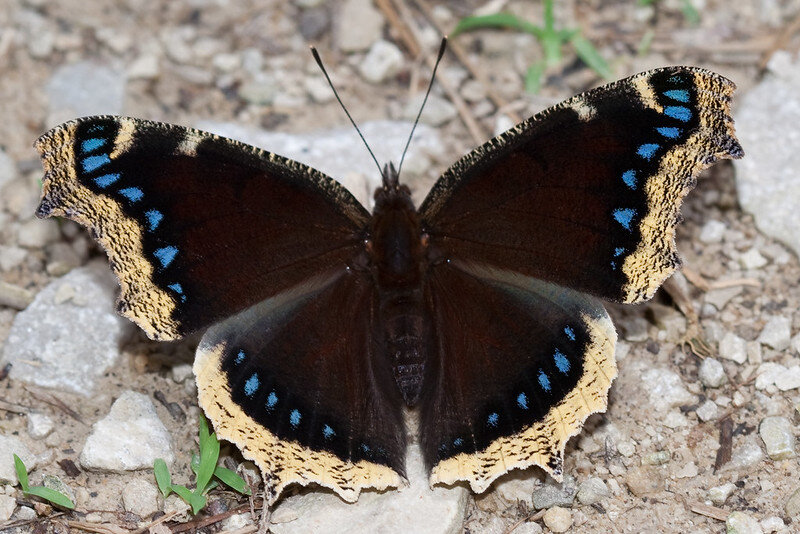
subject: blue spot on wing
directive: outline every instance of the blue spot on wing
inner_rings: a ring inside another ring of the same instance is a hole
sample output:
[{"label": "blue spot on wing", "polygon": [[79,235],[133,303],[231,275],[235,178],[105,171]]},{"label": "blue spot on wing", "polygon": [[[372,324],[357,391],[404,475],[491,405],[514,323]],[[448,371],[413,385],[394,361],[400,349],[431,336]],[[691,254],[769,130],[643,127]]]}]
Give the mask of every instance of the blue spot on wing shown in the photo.
[{"label": "blue spot on wing", "polygon": [[631,169],[626,171],[622,174],[622,180],[630,189],[635,190],[637,186],[636,179],[637,181],[636,175],[636,171]]},{"label": "blue spot on wing", "polygon": [[107,164],[111,162],[109,155],[105,154],[100,155],[84,157],[81,162],[84,173],[88,173],[92,172],[102,166]]},{"label": "blue spot on wing", "polygon": [[249,397],[253,396],[256,392],[260,386],[260,381],[256,373],[254,373],[249,377],[245,383],[244,388],[245,395]]},{"label": "blue spot on wing", "polygon": [[623,209],[622,208],[618,209],[615,209],[612,214],[613,218],[619,223],[627,230],[631,230],[631,223],[636,210],[631,208],[627,208]]},{"label": "blue spot on wing", "polygon": [[545,372],[540,369],[538,377],[538,381],[543,390],[547,392],[551,391],[551,386],[549,378]]},{"label": "blue spot on wing", "polygon": [[664,95],[671,99],[679,102],[688,103],[690,99],[689,91],[684,89],[674,89],[663,92]]},{"label": "blue spot on wing", "polygon": [[460,438],[456,438],[453,442],[453,446],[456,447],[461,447],[463,444],[463,439],[459,437]]},{"label": "blue spot on wing", "polygon": [[671,139],[675,139],[679,137],[682,132],[682,128],[672,127],[659,127],[655,129],[663,136]]},{"label": "blue spot on wing", "polygon": [[517,405],[522,409],[528,410],[528,403],[526,394],[523,392],[518,395],[517,400]]},{"label": "blue spot on wing", "polygon": [[156,229],[163,218],[163,214],[157,210],[149,210],[145,213],[146,219],[147,217],[149,227],[149,231],[153,231]]},{"label": "blue spot on wing", "polygon": [[94,180],[97,186],[101,188],[105,188],[117,181],[120,177],[120,174],[116,173],[111,174],[107,174],[96,177]]},{"label": "blue spot on wing", "polygon": [[290,413],[290,417],[289,420],[290,424],[293,428],[297,428],[299,425],[301,420],[301,416],[300,412],[296,409]]},{"label": "blue spot on wing", "polygon": [[81,153],[88,153],[94,151],[103,146],[107,143],[108,139],[106,138],[91,138],[84,140],[81,144]]},{"label": "blue spot on wing", "polygon": [[499,419],[499,415],[495,412],[488,416],[487,421],[488,426],[496,427],[498,424]]},{"label": "blue spot on wing", "polygon": [[568,326],[564,328],[564,332],[571,341],[575,341],[576,339],[575,333],[572,327]]},{"label": "blue spot on wing", "polygon": [[651,160],[657,151],[660,147],[660,145],[655,143],[647,143],[639,146],[637,150],[637,154],[647,160]]},{"label": "blue spot on wing", "polygon": [[568,374],[570,367],[570,363],[566,356],[557,349],[554,354],[554,359],[557,369],[563,374]]},{"label": "blue spot on wing", "polygon": [[664,114],[682,122],[687,122],[691,119],[692,115],[691,111],[688,107],[682,106],[666,106],[664,109]]},{"label": "blue spot on wing", "polygon": [[614,256],[617,257],[621,256],[625,252],[625,248],[621,247],[617,247],[614,252]]},{"label": "blue spot on wing", "polygon": [[273,409],[276,405],[278,401],[278,397],[274,391],[272,391],[268,396],[266,402],[266,406],[268,410],[269,410]]},{"label": "blue spot on wing", "polygon": [[101,124],[94,124],[88,128],[87,132],[91,134],[104,131],[105,129],[105,125]]},{"label": "blue spot on wing", "polygon": [[324,438],[328,439],[332,438],[335,434],[335,431],[327,424],[323,426],[323,434]]},{"label": "blue spot on wing", "polygon": [[120,190],[119,193],[127,198],[132,202],[136,202],[142,199],[144,195],[143,191],[137,187],[131,187],[125,188]]},{"label": "blue spot on wing", "polygon": [[246,356],[243,350],[239,350],[239,351],[236,356],[235,360],[235,364],[240,364],[244,361]]},{"label": "blue spot on wing", "polygon": [[177,248],[173,246],[166,246],[158,249],[154,251],[154,254],[161,264],[162,268],[166,268],[174,259],[178,252]]},{"label": "blue spot on wing", "polygon": [[167,286],[167,287],[172,290],[180,296],[181,303],[186,301],[186,297],[183,293],[183,289],[180,283],[174,283]]}]

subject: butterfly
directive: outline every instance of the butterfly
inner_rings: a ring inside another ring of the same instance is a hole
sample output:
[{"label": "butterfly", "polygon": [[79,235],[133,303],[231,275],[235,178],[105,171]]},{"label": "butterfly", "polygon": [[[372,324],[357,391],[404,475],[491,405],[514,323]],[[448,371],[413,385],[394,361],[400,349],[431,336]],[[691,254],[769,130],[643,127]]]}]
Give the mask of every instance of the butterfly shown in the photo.
[{"label": "butterfly", "polygon": [[220,436],[234,443],[261,468],[270,505],[288,485],[317,483],[354,502],[362,489],[395,487],[403,483],[406,442],[403,409],[413,406],[419,418],[419,439],[432,484],[465,481],[478,493],[509,470],[538,465],[557,479],[562,477],[565,444],[590,414],[606,410],[608,390],[617,373],[614,356],[616,333],[602,300],[636,304],[648,299],[679,265],[674,236],[680,204],[702,169],[720,159],[743,157],[729,111],[734,83],[710,71],[688,66],[651,70],[581,94],[532,117],[463,156],[440,177],[418,209],[392,165],[386,165],[371,214],[342,185],[311,167],[245,144],[189,128],[125,117],[97,116],[69,121],[48,131],[36,143],[45,171],[39,217],[62,216],[86,226],[106,251],[121,288],[117,309],[155,340],[173,340],[204,330],[194,364],[200,404]]}]

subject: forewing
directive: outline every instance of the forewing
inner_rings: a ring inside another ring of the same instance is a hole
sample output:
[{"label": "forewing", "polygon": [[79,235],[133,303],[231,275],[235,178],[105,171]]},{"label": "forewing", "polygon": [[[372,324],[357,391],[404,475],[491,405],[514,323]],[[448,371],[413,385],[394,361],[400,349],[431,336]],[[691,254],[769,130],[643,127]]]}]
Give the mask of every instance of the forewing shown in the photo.
[{"label": "forewing", "polygon": [[705,70],[686,67],[672,67],[646,72],[579,95],[527,120],[468,154],[441,176],[419,210],[438,256],[479,262],[529,275],[615,301],[636,302],[650,298],[661,283],[680,265],[673,237],[681,199],[694,186],[696,173],[721,158],[738,158],[744,154],[735,137],[728,106],[735,86],[729,80]]},{"label": "forewing", "polygon": [[561,481],[564,449],[569,438],[579,432],[586,418],[592,413],[606,411],[608,390],[617,372],[614,357],[616,332],[605,310],[596,298],[549,283],[491,267],[454,261],[433,267],[425,293],[435,327],[435,350],[427,367],[420,408],[421,418],[420,432],[425,460],[431,470],[431,483],[468,482],[474,491],[483,492],[497,478],[508,471],[538,465]]},{"label": "forewing", "polygon": [[152,339],[176,339],[279,293],[316,274],[342,268],[361,251],[361,232],[369,215],[350,193],[330,178],[306,166],[245,144],[196,130],[160,123],[121,117],[99,116],[69,121],[49,131],[36,142],[45,170],[42,199],[37,216],[65,216],[89,228],[105,249],[122,288],[118,311],[141,326]]},{"label": "forewing", "polygon": [[210,328],[200,342],[194,366],[200,403],[220,437],[237,444],[245,457],[254,461],[264,474],[268,502],[273,503],[287,485],[316,483],[334,490],[346,501],[355,501],[362,488],[372,487],[380,489],[399,485],[404,472],[405,446],[401,400],[386,363],[379,360],[372,334],[374,310],[377,300],[371,280],[349,271],[330,277],[320,277],[256,305]]}]

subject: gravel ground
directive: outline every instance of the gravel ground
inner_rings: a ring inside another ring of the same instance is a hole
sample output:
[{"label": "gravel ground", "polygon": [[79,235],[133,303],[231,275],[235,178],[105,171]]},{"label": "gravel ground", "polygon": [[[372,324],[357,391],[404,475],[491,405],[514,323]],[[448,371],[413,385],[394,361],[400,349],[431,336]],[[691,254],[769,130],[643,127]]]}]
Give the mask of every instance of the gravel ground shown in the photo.
[{"label": "gravel ground", "polygon": [[[462,525],[465,532],[626,532],[724,532],[788,532],[800,532],[800,467],[794,450],[800,421],[800,386],[791,387],[792,368],[800,364],[800,261],[788,248],[757,230],[752,216],[739,209],[735,167],[726,161],[707,172],[684,204],[677,242],[686,267],[669,294],[662,290],[650,304],[610,309],[620,332],[619,375],[612,389],[609,412],[591,417],[584,431],[567,448],[565,471],[574,477],[574,488],[553,488],[540,471],[509,477],[497,490],[469,500]],[[426,16],[413,1],[399,3],[399,21],[412,23],[420,57],[411,52],[392,17],[366,0],[325,1],[126,0],[4,0],[0,9],[0,274],[0,349],[16,316],[47,283],[103,255],[75,224],[33,221],[41,171],[31,143],[49,127],[74,116],[109,112],[190,125],[205,120],[302,135],[347,125],[307,49],[315,43],[353,116],[359,121],[413,118],[429,75],[426,59],[435,53],[442,32],[481,6],[476,1],[435,4]],[[78,459],[94,423],[107,415],[112,402],[131,389],[157,399],[154,410],[171,434],[175,480],[188,482],[197,410],[193,382],[185,373],[197,340],[164,345],[150,342],[139,332],[127,335],[116,365],[97,379],[92,396],[34,386],[12,378],[0,380],[0,439],[15,438],[34,451],[34,482],[44,473],[58,475],[73,491],[80,511],[73,519],[119,529],[134,529],[158,513],[120,500],[135,478],[152,481],[149,472],[117,474],[64,467]],[[682,2],[666,0],[642,7],[634,0],[607,1],[559,1],[555,17],[560,25],[579,28],[610,63],[616,78],[665,64],[696,64],[719,72],[738,83],[737,101],[759,82],[764,63],[778,47],[797,51],[799,4],[788,0],[698,1],[700,21],[693,25],[681,11]],[[524,70],[542,55],[532,36],[513,32],[480,31],[454,38],[481,80],[451,54],[442,62],[440,79],[423,121],[436,127],[445,149],[431,152],[412,173],[415,199],[421,199],[438,174],[474,144],[511,125],[512,115],[524,117],[603,81],[565,48],[563,62],[547,72],[540,95],[524,93]],[[65,517],[46,519],[51,510],[37,508],[12,485],[0,486],[0,511],[21,532],[66,532]],[[541,20],[540,2],[490,2],[537,23]],[[211,514],[247,502],[229,493],[217,493]],[[674,303],[682,293],[700,317],[698,331]],[[701,359],[683,342],[693,336],[706,341],[711,358]],[[54,429],[31,428],[32,413],[47,415]],[[719,460],[719,449],[731,446],[731,460]],[[252,528],[246,520],[223,529]],[[235,466],[238,453],[226,450]],[[466,111],[459,115],[454,97]]]}]

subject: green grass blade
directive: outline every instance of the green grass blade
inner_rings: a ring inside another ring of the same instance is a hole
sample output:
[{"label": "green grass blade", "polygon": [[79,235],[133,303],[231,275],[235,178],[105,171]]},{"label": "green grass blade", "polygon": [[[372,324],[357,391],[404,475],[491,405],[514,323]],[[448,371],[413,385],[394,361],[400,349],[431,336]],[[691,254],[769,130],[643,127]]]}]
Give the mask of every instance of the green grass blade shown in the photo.
[{"label": "green grass blade", "polygon": [[219,455],[220,445],[214,433],[209,433],[207,422],[204,417],[200,417],[200,438],[199,442],[200,448],[200,458],[199,465],[196,471],[197,481],[196,491],[200,493],[204,492],[214,473]]},{"label": "green grass blade", "polygon": [[154,463],[154,473],[158,487],[165,499],[172,491],[171,475],[167,466],[164,460],[160,458],[157,458]]},{"label": "green grass blade", "polygon": [[695,25],[699,24],[700,20],[700,15],[696,8],[692,5],[691,0],[683,0],[681,10],[686,21],[691,25]]},{"label": "green grass blade", "polygon": [[608,64],[590,42],[580,34],[575,34],[571,40],[571,42],[577,54],[584,62],[601,76],[606,79],[611,79],[613,74]]},{"label": "green grass blade", "polygon": [[526,72],[525,81],[525,87],[526,91],[533,94],[538,93],[541,87],[541,82],[545,69],[545,65],[542,60],[531,65]]},{"label": "green grass blade", "polygon": [[186,503],[191,505],[192,493],[189,489],[181,485],[177,485],[173,484],[171,487],[171,490],[184,500]]},{"label": "green grass blade", "polygon": [[207,500],[205,496],[199,491],[195,491],[190,494],[189,503],[192,508],[194,516],[195,515],[206,506]]},{"label": "green grass blade", "polygon": [[554,31],[555,26],[554,5],[554,0],[544,0],[544,28],[546,32],[550,32]]},{"label": "green grass blade", "polygon": [[460,20],[450,35],[452,37],[465,32],[481,28],[497,28],[514,29],[538,35],[541,29],[534,25],[512,14],[503,12],[494,14],[479,16],[472,16],[466,17]]},{"label": "green grass blade", "polygon": [[24,492],[28,492],[29,484],[28,480],[27,469],[22,460],[15,454],[13,454],[15,466],[15,470],[21,487]]},{"label": "green grass blade", "polygon": [[226,485],[238,492],[250,496],[251,492],[245,481],[234,471],[223,467],[217,467],[214,472],[214,476]]},{"label": "green grass blade", "polygon": [[65,495],[52,489],[40,486],[29,487],[29,489],[23,493],[36,496],[52,503],[57,506],[68,509],[74,509],[75,507],[74,503]]}]

